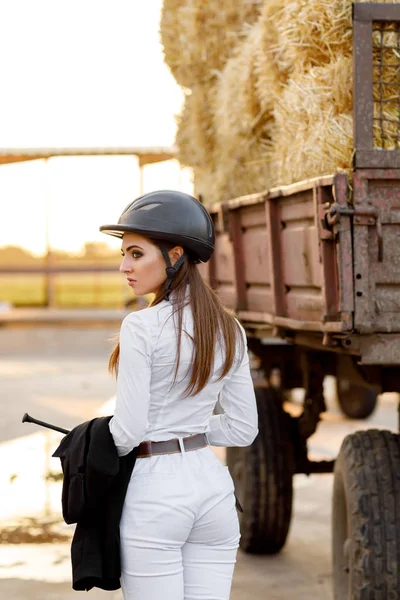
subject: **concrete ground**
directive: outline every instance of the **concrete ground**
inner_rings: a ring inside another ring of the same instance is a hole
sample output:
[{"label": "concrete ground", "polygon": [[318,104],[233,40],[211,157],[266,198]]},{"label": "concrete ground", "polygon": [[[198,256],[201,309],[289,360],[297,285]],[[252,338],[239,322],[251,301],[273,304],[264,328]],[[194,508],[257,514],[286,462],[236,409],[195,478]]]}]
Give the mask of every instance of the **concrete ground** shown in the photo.
[{"label": "concrete ground", "polygon": [[[22,413],[29,412],[33,416],[68,428],[103,411],[108,412],[107,403],[114,393],[115,383],[107,373],[107,358],[112,345],[108,340],[116,332],[114,327],[49,327],[17,329],[0,328],[0,518],[1,522],[0,553],[0,599],[26,600],[32,598],[44,600],[69,600],[77,597],[70,584],[69,541],[60,541],[63,537],[70,538],[72,528],[60,523],[60,488],[58,459],[50,458],[52,450],[58,443],[60,435],[21,422]],[[293,522],[286,546],[280,555],[272,557],[249,556],[239,552],[230,600],[331,600],[330,526],[332,475],[316,475],[309,477],[297,475],[294,482],[295,490]],[[329,408],[324,420],[310,442],[312,457],[316,459],[335,457],[344,436],[359,429],[375,427],[397,430],[397,398],[393,395],[383,396],[376,414],[366,421],[347,421],[336,407],[332,382],[327,380]],[[108,597],[113,600],[122,600],[121,592],[105,592],[96,589],[89,592],[92,600]],[[53,543],[26,543],[38,536],[44,541],[54,539]],[[7,535],[20,543],[4,543]]]}]

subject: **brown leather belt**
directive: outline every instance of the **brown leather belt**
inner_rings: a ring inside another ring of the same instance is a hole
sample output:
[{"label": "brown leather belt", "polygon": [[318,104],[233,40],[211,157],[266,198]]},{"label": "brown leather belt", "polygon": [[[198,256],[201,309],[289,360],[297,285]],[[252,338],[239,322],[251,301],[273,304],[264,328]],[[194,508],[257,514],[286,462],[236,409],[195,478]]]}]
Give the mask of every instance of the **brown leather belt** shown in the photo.
[{"label": "brown leather belt", "polygon": [[[156,442],[148,442],[150,441],[142,442],[139,446],[139,451],[137,457],[139,458],[165,454],[180,453],[181,451],[178,439],[171,439],[171,440]],[[185,451],[189,451],[203,448],[207,446],[208,444],[207,438],[205,434],[197,434],[189,437],[183,438],[183,443]]]}]

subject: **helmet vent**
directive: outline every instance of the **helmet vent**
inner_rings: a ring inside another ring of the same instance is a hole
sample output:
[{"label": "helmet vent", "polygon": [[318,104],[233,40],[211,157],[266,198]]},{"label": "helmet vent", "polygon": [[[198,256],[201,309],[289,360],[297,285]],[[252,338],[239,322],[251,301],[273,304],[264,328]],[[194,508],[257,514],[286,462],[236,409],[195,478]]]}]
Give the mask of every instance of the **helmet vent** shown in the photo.
[{"label": "helmet vent", "polygon": [[138,208],[136,210],[140,211],[144,210],[149,211],[147,210],[151,210],[159,206],[161,206],[161,203],[151,203]]}]

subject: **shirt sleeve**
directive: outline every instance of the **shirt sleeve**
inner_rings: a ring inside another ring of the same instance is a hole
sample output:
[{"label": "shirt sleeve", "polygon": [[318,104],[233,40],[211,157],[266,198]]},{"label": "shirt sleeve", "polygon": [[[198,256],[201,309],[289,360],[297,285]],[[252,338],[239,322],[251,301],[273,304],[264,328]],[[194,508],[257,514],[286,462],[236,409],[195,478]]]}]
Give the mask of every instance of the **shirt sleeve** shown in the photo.
[{"label": "shirt sleeve", "polygon": [[127,454],[143,440],[148,426],[148,418],[150,395],[151,365],[151,354],[149,334],[149,328],[139,313],[132,313],[122,321],[120,333],[120,350],[116,397],[116,403],[114,415],[110,421],[109,426],[119,457]]},{"label": "shirt sleeve", "polygon": [[[209,443],[214,446],[248,446],[253,442],[258,433],[258,416],[254,388],[250,370],[249,358],[246,341],[243,358],[230,375],[226,377],[218,400],[225,413],[212,416],[207,434]],[[241,327],[242,334],[245,340],[244,331]]]}]

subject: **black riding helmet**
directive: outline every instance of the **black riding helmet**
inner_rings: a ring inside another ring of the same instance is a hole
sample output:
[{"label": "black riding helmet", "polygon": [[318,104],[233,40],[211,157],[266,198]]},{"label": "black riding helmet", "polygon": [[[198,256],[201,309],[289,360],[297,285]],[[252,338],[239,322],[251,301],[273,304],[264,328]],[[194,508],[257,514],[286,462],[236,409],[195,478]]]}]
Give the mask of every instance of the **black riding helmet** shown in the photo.
[{"label": "black riding helmet", "polygon": [[[162,190],[146,194],[136,199],[125,208],[120,217],[117,224],[104,225],[99,228],[101,232],[121,238],[125,232],[141,234],[158,242],[167,266],[166,294],[168,299],[172,281],[180,267],[188,256],[195,262],[207,262],[213,254],[215,242],[214,226],[209,214],[199,201],[188,194],[177,191]],[[162,243],[163,241],[183,246],[185,253],[172,267],[166,247]]]}]

